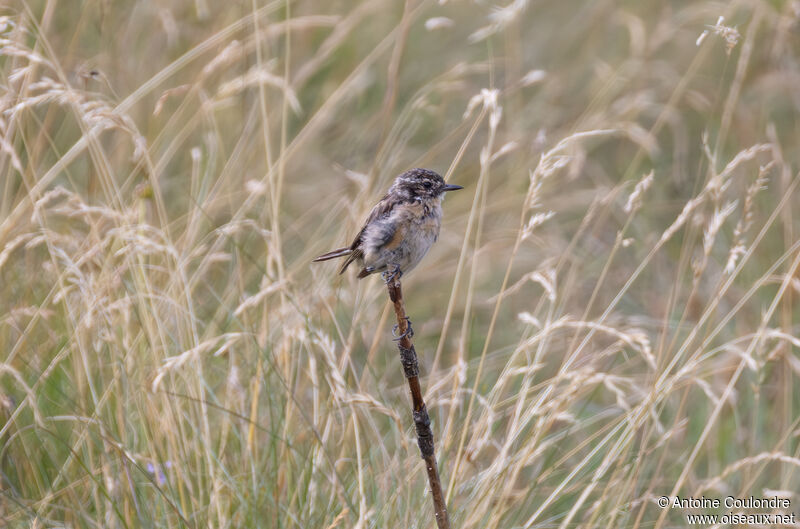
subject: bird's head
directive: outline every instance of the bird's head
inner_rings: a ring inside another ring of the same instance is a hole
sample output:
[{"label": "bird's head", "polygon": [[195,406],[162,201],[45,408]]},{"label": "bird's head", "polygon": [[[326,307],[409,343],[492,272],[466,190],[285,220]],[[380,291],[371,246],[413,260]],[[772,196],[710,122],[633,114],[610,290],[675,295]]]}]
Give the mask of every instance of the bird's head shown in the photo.
[{"label": "bird's head", "polygon": [[416,168],[405,172],[398,176],[395,180],[390,191],[411,200],[417,199],[434,198],[438,197],[449,191],[464,189],[460,185],[446,184],[443,178],[437,173],[427,169]]}]

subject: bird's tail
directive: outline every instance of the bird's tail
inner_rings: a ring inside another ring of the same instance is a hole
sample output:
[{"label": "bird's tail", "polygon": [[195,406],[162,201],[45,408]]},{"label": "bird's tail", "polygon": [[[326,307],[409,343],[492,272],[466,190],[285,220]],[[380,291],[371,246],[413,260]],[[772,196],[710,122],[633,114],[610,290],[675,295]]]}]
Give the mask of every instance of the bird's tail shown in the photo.
[{"label": "bird's tail", "polygon": [[351,254],[353,250],[349,247],[345,247],[343,248],[337,249],[327,253],[321,255],[315,258],[312,262],[317,262],[324,261],[340,257],[346,256]]}]

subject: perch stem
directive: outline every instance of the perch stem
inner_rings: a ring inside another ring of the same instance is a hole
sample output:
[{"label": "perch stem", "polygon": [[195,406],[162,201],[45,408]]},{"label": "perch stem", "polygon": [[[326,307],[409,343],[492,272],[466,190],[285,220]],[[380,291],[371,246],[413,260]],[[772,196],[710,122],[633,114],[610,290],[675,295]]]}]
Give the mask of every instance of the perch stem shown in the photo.
[{"label": "perch stem", "polygon": [[433,433],[431,429],[429,417],[422,394],[419,379],[419,371],[416,352],[411,339],[413,333],[409,332],[410,322],[406,315],[399,277],[395,274],[387,279],[387,286],[390,298],[393,304],[397,320],[398,337],[397,343],[404,372],[407,379],[412,399],[413,415],[420,452],[425,464],[434,504],[434,511],[438,529],[450,529],[449,519],[435,455]]}]

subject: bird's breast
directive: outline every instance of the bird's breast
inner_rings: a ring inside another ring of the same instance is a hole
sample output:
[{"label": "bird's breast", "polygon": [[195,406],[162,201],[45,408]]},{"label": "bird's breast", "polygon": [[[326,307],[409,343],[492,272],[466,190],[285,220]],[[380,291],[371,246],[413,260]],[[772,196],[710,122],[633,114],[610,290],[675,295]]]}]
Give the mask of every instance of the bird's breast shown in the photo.
[{"label": "bird's breast", "polygon": [[432,242],[436,240],[441,226],[442,212],[440,200],[433,200],[427,201],[414,202],[408,205],[403,211],[403,219],[401,223],[416,231],[421,235],[427,237],[432,237]]},{"label": "bird's breast", "polygon": [[442,212],[439,200],[431,203],[418,203],[411,205],[408,209],[408,217],[404,223],[407,227],[405,238],[409,247],[409,264],[413,267],[421,260],[433,244],[437,240],[441,225]]},{"label": "bird's breast", "polygon": [[378,269],[397,266],[404,272],[409,271],[422,259],[437,239],[441,225],[442,212],[439,200],[405,202],[395,206],[390,216],[371,223],[365,231],[363,240],[364,258],[365,265]]}]

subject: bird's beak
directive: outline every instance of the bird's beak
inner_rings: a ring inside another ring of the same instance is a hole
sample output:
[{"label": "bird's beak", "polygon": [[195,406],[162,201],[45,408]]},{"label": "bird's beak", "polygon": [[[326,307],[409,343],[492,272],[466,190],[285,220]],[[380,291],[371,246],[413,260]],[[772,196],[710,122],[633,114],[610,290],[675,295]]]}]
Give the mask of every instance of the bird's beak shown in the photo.
[{"label": "bird's beak", "polygon": [[443,192],[452,191],[463,189],[463,187],[458,185],[450,184],[446,184],[443,188]]}]

